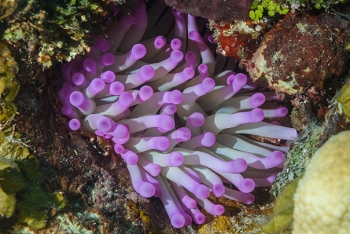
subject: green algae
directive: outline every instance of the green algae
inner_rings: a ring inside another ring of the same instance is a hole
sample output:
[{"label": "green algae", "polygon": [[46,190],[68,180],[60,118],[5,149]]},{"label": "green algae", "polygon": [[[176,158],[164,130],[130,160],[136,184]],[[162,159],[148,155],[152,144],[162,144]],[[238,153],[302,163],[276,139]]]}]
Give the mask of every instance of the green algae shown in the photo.
[{"label": "green algae", "polygon": [[24,180],[21,173],[15,168],[10,167],[2,170],[0,170],[0,176],[1,180],[0,181],[0,186],[5,193],[10,194],[14,194],[18,192],[24,188],[25,187]]},{"label": "green algae", "polygon": [[[0,205],[0,214],[8,218],[12,216],[14,212],[1,213],[2,202],[7,203],[11,200],[13,208],[6,205],[6,210],[16,210],[16,217],[18,222],[23,223],[34,229],[40,229],[45,227],[48,220],[48,210],[54,208],[59,211],[64,208],[67,202],[63,195],[57,192],[46,192],[41,186],[43,176],[39,169],[39,164],[35,157],[31,155],[26,147],[20,144],[20,139],[14,138],[11,136],[5,135],[4,132],[0,132],[0,141],[2,141],[0,148],[0,154],[0,158],[9,162],[6,167],[0,170],[0,196],[2,191],[8,195],[6,200],[1,200]],[[0,225],[7,222],[0,219]],[[17,201],[14,203],[14,194]],[[3,152],[1,149],[7,149]],[[13,141],[17,139],[17,143]],[[11,199],[13,196],[13,201]]]},{"label": "green algae", "polygon": [[28,158],[17,162],[17,163],[23,174],[24,179],[26,188],[23,192],[18,194],[18,201],[16,206],[16,210],[18,210],[18,222],[27,224],[30,227],[34,229],[41,229],[45,227],[49,217],[48,214],[48,210],[51,208],[55,208],[56,210],[60,210],[64,208],[67,203],[65,199],[61,199],[57,192],[52,192],[48,193],[43,190],[41,186],[42,174],[39,170],[39,164],[37,160],[33,157]]},{"label": "green algae", "polygon": [[349,0],[254,0],[251,6],[251,11],[249,12],[249,16],[253,21],[257,22],[266,15],[272,17],[276,15],[276,14],[283,15],[287,14],[290,10],[294,11],[295,10],[299,10],[304,9],[302,10],[319,9],[324,9],[328,11],[334,11],[333,7],[334,5],[349,2]]},{"label": "green algae", "polygon": [[342,111],[343,114],[349,119],[350,119],[350,82],[347,82],[342,88],[339,95],[336,99],[339,103],[340,104],[339,106]]},{"label": "green algae", "polygon": [[290,9],[288,5],[284,4],[283,4],[279,1],[275,2],[274,0],[256,0],[252,3],[251,7],[251,11],[249,12],[249,16],[253,21],[258,22],[264,15],[273,16],[277,13],[281,15],[284,15],[288,13]]},{"label": "green algae", "polygon": [[293,198],[297,188],[299,181],[301,177],[300,177],[294,181],[290,184],[286,186],[277,199],[274,206],[273,211],[273,215],[270,221],[262,226],[262,230],[266,233],[271,234],[279,232],[287,233],[291,233],[290,230],[293,218],[294,205]]}]

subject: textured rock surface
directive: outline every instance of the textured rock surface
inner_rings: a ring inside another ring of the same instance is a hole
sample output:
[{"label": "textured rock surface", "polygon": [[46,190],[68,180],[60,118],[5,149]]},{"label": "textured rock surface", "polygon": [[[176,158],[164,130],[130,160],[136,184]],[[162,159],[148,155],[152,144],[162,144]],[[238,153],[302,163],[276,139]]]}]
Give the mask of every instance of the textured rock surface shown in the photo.
[{"label": "textured rock surface", "polygon": [[253,0],[238,1],[236,0],[213,0],[209,1],[205,0],[164,0],[167,4],[174,7],[181,12],[190,14],[192,15],[210,19],[216,21],[221,21],[244,20],[249,20],[249,15],[250,7],[253,1]]},{"label": "textured rock surface", "polygon": [[294,199],[295,205],[293,219],[294,217],[294,229],[293,233],[347,233],[350,228],[350,173],[350,146],[349,142],[350,136],[350,131],[344,131],[330,138],[314,155],[309,164],[303,177],[300,181]]},{"label": "textured rock surface", "polygon": [[335,15],[309,15],[305,13],[300,15],[289,14],[264,36],[264,40],[254,55],[248,66],[248,70],[251,77],[260,84],[265,87],[269,86],[279,92],[283,92],[291,95],[303,92],[312,87],[319,89],[323,84],[326,79],[334,79],[341,75],[344,65],[348,60],[348,51],[344,50],[346,44],[349,36],[348,22]]}]

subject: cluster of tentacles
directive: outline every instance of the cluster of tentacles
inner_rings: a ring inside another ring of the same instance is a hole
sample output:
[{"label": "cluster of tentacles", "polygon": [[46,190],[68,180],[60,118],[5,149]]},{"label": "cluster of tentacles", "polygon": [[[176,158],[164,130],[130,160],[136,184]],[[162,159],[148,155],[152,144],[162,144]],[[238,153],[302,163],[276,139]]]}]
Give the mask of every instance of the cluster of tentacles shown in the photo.
[{"label": "cluster of tentacles", "polygon": [[[59,94],[63,114],[70,118],[69,127],[73,130],[80,129],[110,140],[116,153],[124,159],[128,168],[134,189],[142,196],[147,198],[153,196],[159,197],[163,203],[172,225],[177,228],[194,223],[203,224],[205,217],[199,209],[198,205],[213,215],[221,215],[224,211],[224,207],[207,199],[211,191],[215,197],[224,197],[250,204],[255,200],[251,193],[256,186],[270,186],[278,173],[283,168],[284,156],[289,148],[263,143],[249,139],[241,134],[255,135],[265,137],[292,140],[297,136],[295,129],[281,126],[276,122],[268,123],[265,118],[278,118],[288,114],[287,108],[283,107],[268,110],[258,108],[267,101],[278,99],[270,92],[263,93],[254,91],[256,87],[245,74],[225,70],[215,72],[223,66],[217,63],[214,56],[199,32],[196,23],[196,18],[190,15],[184,15],[173,9],[174,22],[173,37],[169,44],[164,36],[151,36],[158,31],[162,31],[169,21],[157,22],[154,16],[155,7],[146,12],[145,2],[140,1],[134,14],[126,14],[117,22],[111,20],[106,30],[107,37],[96,37],[95,44],[87,54],[79,56],[62,66],[62,74],[65,82]],[[113,9],[118,15],[118,8]]]}]

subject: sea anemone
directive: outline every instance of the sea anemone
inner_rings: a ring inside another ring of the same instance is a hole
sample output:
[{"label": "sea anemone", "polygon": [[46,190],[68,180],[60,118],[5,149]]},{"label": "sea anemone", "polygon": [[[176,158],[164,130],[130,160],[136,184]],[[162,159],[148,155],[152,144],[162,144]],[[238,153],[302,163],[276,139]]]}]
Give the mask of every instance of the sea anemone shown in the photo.
[{"label": "sea anemone", "polygon": [[[289,112],[286,107],[280,107],[270,110],[258,108],[267,101],[277,100],[276,94],[269,92],[255,92],[256,87],[245,74],[229,70],[214,71],[223,68],[221,64],[216,65],[216,59],[198,30],[195,17],[172,11],[175,20],[174,35],[170,42],[163,36],[153,35],[158,29],[147,30],[151,27],[163,30],[164,22],[156,22],[153,17],[148,21],[147,13],[152,16],[154,7],[147,12],[145,2],[139,1],[134,14],[125,14],[117,23],[111,20],[106,30],[106,37],[95,37],[95,44],[86,55],[82,55],[63,65],[62,74],[65,82],[58,96],[62,105],[62,114],[70,118],[69,125],[70,130],[80,130],[92,133],[109,140],[114,146],[114,151],[124,159],[135,191],[145,198],[154,196],[160,198],[173,226],[179,228],[194,223],[201,224],[206,220],[204,214],[198,209],[198,205],[212,215],[221,215],[225,211],[222,205],[212,203],[208,198],[210,191],[216,197],[223,197],[249,204],[255,200],[251,193],[256,186],[270,186],[284,164],[284,155],[289,148],[259,142],[248,138],[241,134],[292,140],[297,137],[295,129],[281,126],[277,122],[267,123],[263,119],[283,117]],[[114,8],[116,15],[118,10]]]}]

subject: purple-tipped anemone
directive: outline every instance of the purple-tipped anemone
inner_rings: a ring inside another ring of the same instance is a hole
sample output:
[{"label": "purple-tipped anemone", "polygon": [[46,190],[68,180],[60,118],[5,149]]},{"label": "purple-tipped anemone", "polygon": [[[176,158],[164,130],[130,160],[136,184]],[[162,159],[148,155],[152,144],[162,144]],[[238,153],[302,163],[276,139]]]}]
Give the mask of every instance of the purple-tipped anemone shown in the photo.
[{"label": "purple-tipped anemone", "polygon": [[114,55],[110,53],[107,53],[105,54],[101,57],[100,62],[101,62],[103,66],[108,66],[112,65],[115,61],[115,59]]},{"label": "purple-tipped anemone", "polygon": [[79,92],[80,91],[75,91],[70,94],[69,99],[71,104],[76,107],[80,110],[82,114],[86,115],[90,114],[94,112],[96,108],[96,106],[95,102],[90,99],[86,98],[83,93]]},{"label": "purple-tipped anemone", "polygon": [[86,72],[91,73],[95,73],[96,71],[96,62],[95,60],[91,58],[88,58],[84,60],[83,63],[83,67]]},{"label": "purple-tipped anemone", "polygon": [[113,83],[111,82],[115,81],[116,77],[115,73],[111,71],[106,71],[104,72],[100,75],[100,76],[102,80],[106,83]]},{"label": "purple-tipped anemone", "polygon": [[251,106],[251,107],[256,108],[262,105],[265,101],[265,97],[264,95],[260,93],[257,93],[252,95],[249,101]]},{"label": "purple-tipped anemone", "polygon": [[160,36],[158,36],[154,42],[155,47],[159,48],[163,48],[164,47],[166,43],[166,39],[164,37]]},{"label": "purple-tipped anemone", "polygon": [[85,77],[83,73],[79,72],[75,73],[72,77],[72,81],[74,85],[75,83],[75,85],[80,87],[84,86],[87,82]]},{"label": "purple-tipped anemone", "polygon": [[105,83],[102,79],[98,78],[94,78],[96,79],[93,79],[85,90],[85,94],[87,98],[91,99],[99,93],[105,88]]},{"label": "purple-tipped anemone", "polygon": [[[126,162],[127,164],[131,165],[135,165],[137,163],[139,158],[138,158],[137,154],[132,151],[128,150],[123,151],[125,152],[120,153],[122,157]],[[116,149],[119,151],[119,148]]]},{"label": "purple-tipped anemone", "polygon": [[77,119],[71,119],[69,122],[69,128],[74,131],[78,130],[81,126],[81,124],[79,120]]},{"label": "purple-tipped anemone", "polygon": [[182,154],[178,152],[172,152],[169,156],[169,164],[172,166],[181,166],[183,164],[184,160],[184,158]]},{"label": "purple-tipped anemone", "polygon": [[[154,31],[149,31],[147,24],[148,20],[145,3],[140,0],[135,8],[135,12],[118,17],[118,21],[111,20],[104,35],[95,37],[95,44],[85,56],[80,55],[70,62],[62,65],[62,74],[64,81],[58,97],[63,106],[61,112],[69,119],[68,126],[72,131],[87,132],[108,140],[113,146],[114,152],[122,157],[130,174],[131,181],[135,191],[145,198],[156,196],[162,201],[171,223],[176,228],[190,225],[193,221],[198,224],[205,223],[205,217],[199,207],[214,215],[223,215],[224,209],[223,205],[213,203],[206,198],[211,194],[249,204],[254,203],[254,197],[251,193],[255,187],[271,186],[278,172],[282,169],[288,147],[277,146],[253,140],[251,135],[288,140],[294,140],[298,137],[296,130],[271,121],[288,115],[288,108],[261,109],[264,103],[270,102],[275,103],[278,99],[275,93],[267,92],[260,93],[255,90],[256,86],[248,76],[242,73],[236,73],[229,68],[236,66],[230,61],[226,64],[219,55],[215,57],[201,34],[206,29],[198,28],[195,17],[172,10],[175,22],[156,23],[157,32],[174,32],[174,38],[166,40],[172,35],[156,35]],[[158,19],[151,7],[152,17]],[[119,9],[115,8],[113,13],[118,14]],[[170,25],[175,25],[173,31]]]}]

